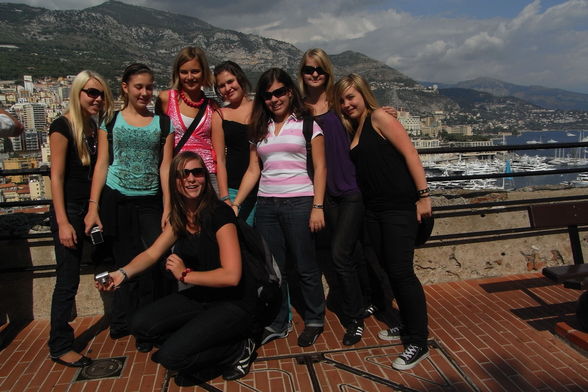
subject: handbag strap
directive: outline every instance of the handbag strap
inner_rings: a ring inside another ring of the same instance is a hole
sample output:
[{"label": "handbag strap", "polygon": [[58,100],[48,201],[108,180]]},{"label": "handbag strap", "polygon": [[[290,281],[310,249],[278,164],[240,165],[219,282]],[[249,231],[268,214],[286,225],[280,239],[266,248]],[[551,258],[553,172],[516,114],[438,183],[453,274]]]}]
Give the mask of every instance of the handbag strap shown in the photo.
[{"label": "handbag strap", "polygon": [[204,103],[200,107],[200,109],[197,115],[192,122],[174,149],[174,156],[177,155],[190,137],[201,120],[205,113],[207,108],[208,103],[208,99],[206,97]]}]

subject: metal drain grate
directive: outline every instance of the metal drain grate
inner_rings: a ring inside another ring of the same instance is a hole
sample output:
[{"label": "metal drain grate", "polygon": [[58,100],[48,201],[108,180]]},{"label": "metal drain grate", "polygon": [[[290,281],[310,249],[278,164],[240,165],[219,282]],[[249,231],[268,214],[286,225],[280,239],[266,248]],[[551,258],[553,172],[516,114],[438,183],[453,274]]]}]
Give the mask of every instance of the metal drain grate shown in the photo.
[{"label": "metal drain grate", "polygon": [[94,360],[91,365],[88,366],[81,369],[74,381],[84,381],[109,378],[115,378],[120,376],[127,358],[123,356],[121,357],[98,359]]}]

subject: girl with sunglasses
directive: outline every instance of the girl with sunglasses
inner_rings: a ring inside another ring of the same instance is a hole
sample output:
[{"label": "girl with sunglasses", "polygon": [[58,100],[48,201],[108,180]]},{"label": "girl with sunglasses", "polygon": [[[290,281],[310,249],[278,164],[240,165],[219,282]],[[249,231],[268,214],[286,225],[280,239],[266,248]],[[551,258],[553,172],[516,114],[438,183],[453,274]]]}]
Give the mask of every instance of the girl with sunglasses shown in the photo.
[{"label": "girl with sunglasses", "polygon": [[[253,341],[247,338],[251,335],[252,317],[257,299],[256,292],[251,290],[243,270],[235,216],[230,207],[219,200],[212,186],[209,174],[202,158],[195,153],[187,151],[178,154],[172,161],[169,173],[169,186],[171,193],[171,210],[169,224],[151,246],[117,271],[110,273],[112,280],[107,286],[97,286],[102,290],[121,289],[154,264],[171,248],[173,253],[167,257],[165,265],[177,280],[182,289],[159,300],[141,309],[135,314],[131,326],[133,334],[140,340],[156,343],[160,349],[152,355],[152,360],[177,373],[175,380],[179,386],[193,385],[197,383],[195,372],[215,368],[222,368],[224,378],[233,379],[247,375],[254,354]],[[229,375],[238,361],[241,371],[235,375]]]},{"label": "girl with sunglasses", "polygon": [[207,58],[203,50],[197,47],[187,47],[180,50],[174,61],[173,67],[171,88],[160,93],[156,103],[156,113],[166,113],[170,118],[175,137],[174,144],[174,155],[181,151],[193,151],[199,154],[204,160],[207,168],[211,174],[211,178],[214,189],[218,192],[216,160],[216,155],[211,134],[212,130],[212,116],[217,108],[215,101],[207,98],[202,89],[213,87],[213,77],[209,67]]},{"label": "girl with sunglasses", "polygon": [[[131,259],[153,243],[165,225],[170,209],[168,185],[169,165],[172,158],[173,134],[161,128],[167,118],[162,120],[148,109],[152,100],[154,81],[153,72],[145,64],[135,63],[127,67],[122,75],[121,92],[124,99],[123,109],[117,113],[114,122],[103,123],[98,135],[98,156],[90,196],[88,212],[85,218],[85,228],[87,235],[95,225],[100,228],[112,249],[115,267],[126,265]],[[110,329],[110,338],[117,339],[129,335],[129,320],[135,310],[162,295],[165,290],[160,270],[153,268],[114,293]],[[151,346],[137,341],[137,348],[141,351],[149,351]]]},{"label": "girl with sunglasses", "polygon": [[362,198],[356,178],[355,169],[349,155],[349,137],[337,115],[332,108],[332,99],[334,83],[333,66],[327,54],[321,48],[306,50],[301,60],[298,75],[298,82],[304,97],[306,106],[311,110],[315,120],[323,130],[325,142],[327,169],[327,181],[325,201],[325,217],[331,233],[331,257],[338,284],[338,290],[330,292],[329,301],[337,301],[341,309],[339,318],[346,329],[343,339],[343,345],[352,345],[361,340],[364,326],[363,315],[362,290],[359,277],[359,268],[353,254],[362,229],[364,211]]},{"label": "girl with sunglasses", "polygon": [[[315,250],[312,233],[321,230],[324,226],[323,203],[326,178],[326,170],[322,132],[316,123],[312,122],[312,164],[315,172],[311,179],[307,167],[306,141],[303,132],[303,117],[306,111],[299,92],[289,75],[281,69],[273,68],[262,74],[258,82],[251,120],[250,135],[251,140],[249,165],[233,203],[235,213],[259,180],[258,197],[255,218],[256,228],[268,243],[282,274],[286,273],[286,254],[291,255],[298,271],[301,289],[306,309],[303,316],[305,327],[298,339],[298,344],[303,347],[312,345],[323,330],[325,304],[320,270],[315,258]],[[289,300],[287,283],[282,285],[282,305],[276,318],[264,332],[262,343],[278,338],[286,337],[289,331]],[[260,169],[259,157],[264,165]]]},{"label": "girl with sunglasses", "polygon": [[424,291],[413,267],[413,257],[418,223],[422,218],[431,216],[432,210],[430,195],[424,170],[418,154],[405,129],[395,118],[385,113],[378,105],[366,81],[358,74],[351,74],[337,81],[334,94],[339,104],[334,106],[349,133],[353,135],[351,146],[351,155],[357,169],[359,182],[366,206],[366,225],[370,240],[381,264],[386,271],[399,309],[402,324],[379,333],[380,337],[386,340],[402,339],[406,349],[393,362],[392,366],[399,370],[409,370],[429,355],[427,344],[428,328],[426,301]]},{"label": "girl with sunglasses", "polygon": [[80,279],[80,263],[84,247],[88,242],[84,232],[84,223],[83,218],[87,210],[93,169],[96,159],[97,121],[108,119],[112,114],[113,99],[107,84],[101,76],[91,71],[84,70],[75,76],[71,87],[68,107],[64,115],[58,118],[50,125],[49,138],[51,153],[51,189],[52,193],[51,224],[55,245],[55,253],[57,265],[55,287],[53,293],[51,308],[51,322],[49,342],[50,356],[53,361],[66,366],[81,367],[90,364],[91,360],[73,350],[74,332],[68,322],[71,314]]},{"label": "girl with sunglasses", "polygon": [[[251,89],[251,85],[245,74],[239,65],[231,61],[226,61],[214,67],[215,87],[217,92],[227,104],[212,115],[212,139],[217,159],[217,178],[220,198],[230,205],[237,194],[241,182],[249,163],[249,145],[247,130],[251,117],[253,102],[248,96]],[[253,220],[256,196],[253,190],[243,202],[239,211],[239,216],[244,218],[248,224],[253,225]]]}]

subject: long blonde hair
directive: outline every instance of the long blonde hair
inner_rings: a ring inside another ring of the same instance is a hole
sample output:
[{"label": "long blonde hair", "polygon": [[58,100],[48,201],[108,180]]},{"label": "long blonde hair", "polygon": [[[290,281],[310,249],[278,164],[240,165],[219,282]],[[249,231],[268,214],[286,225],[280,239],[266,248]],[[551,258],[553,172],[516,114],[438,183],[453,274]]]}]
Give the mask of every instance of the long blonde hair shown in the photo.
[{"label": "long blonde hair", "polygon": [[306,51],[303,55],[298,69],[297,78],[298,87],[303,96],[306,97],[307,95],[306,85],[304,83],[304,76],[301,69],[304,67],[307,58],[311,58],[316,61],[319,65],[327,74],[327,80],[325,88],[328,103],[330,107],[334,104],[336,100],[333,95],[335,77],[332,63],[326,52],[320,48],[314,48]]},{"label": "long blonde hair", "polygon": [[364,78],[357,74],[352,73],[338,80],[334,88],[334,100],[335,98],[334,106],[336,112],[349,134],[354,134],[357,126],[358,122],[351,119],[344,115],[341,109],[341,104],[342,98],[346,90],[351,87],[355,88],[362,96],[366,107],[366,112],[363,117],[366,117],[379,107],[378,103],[367,82]]},{"label": "long blonde hair", "polygon": [[104,93],[103,106],[98,117],[98,124],[103,120],[108,122],[112,116],[113,112],[113,98],[110,89],[102,76],[90,70],[84,70],[77,74],[72,83],[69,98],[69,105],[64,114],[69,114],[69,119],[72,130],[72,134],[76,150],[83,165],[90,165],[90,155],[87,144],[85,141],[84,129],[92,119],[87,117],[83,112],[81,107],[80,98],[81,91],[90,79],[94,79],[102,85]]}]

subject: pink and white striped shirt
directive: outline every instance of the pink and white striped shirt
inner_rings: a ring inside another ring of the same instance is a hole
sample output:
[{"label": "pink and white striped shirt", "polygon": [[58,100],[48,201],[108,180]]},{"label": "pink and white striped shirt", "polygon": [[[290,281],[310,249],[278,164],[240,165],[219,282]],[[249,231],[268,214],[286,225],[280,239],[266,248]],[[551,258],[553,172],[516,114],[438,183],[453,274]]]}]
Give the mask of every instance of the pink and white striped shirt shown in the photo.
[{"label": "pink and white striped shirt", "polygon": [[[314,196],[313,184],[307,172],[306,163],[306,144],[303,132],[303,119],[291,114],[276,137],[275,133],[275,124],[272,119],[268,125],[268,136],[257,144],[257,152],[263,163],[263,167],[259,184],[258,197],[289,197]],[[324,134],[316,122],[313,123],[312,139]]]}]

